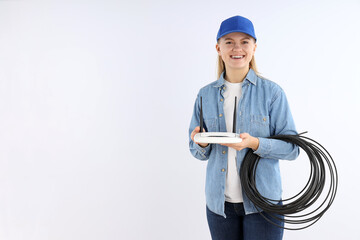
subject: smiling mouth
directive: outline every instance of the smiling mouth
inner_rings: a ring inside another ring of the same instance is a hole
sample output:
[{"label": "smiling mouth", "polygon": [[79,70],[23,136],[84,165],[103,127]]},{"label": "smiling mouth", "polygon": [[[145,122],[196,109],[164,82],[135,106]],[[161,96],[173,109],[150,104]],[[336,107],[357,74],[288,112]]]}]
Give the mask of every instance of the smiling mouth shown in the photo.
[{"label": "smiling mouth", "polygon": [[233,59],[242,59],[246,56],[244,55],[235,55],[237,56],[233,55],[235,56],[229,56]]}]

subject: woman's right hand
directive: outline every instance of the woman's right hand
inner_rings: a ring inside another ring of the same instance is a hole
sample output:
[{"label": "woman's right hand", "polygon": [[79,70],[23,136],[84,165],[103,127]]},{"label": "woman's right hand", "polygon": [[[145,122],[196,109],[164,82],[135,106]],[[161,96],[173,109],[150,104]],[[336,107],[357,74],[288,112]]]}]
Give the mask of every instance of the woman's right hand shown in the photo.
[{"label": "woman's right hand", "polygon": [[[194,141],[194,136],[198,133],[200,132],[200,127],[198,126],[196,127],[195,128],[192,132],[191,135],[192,142],[193,141],[200,146],[204,148],[208,146],[210,144],[206,143],[199,143]],[[205,129],[203,129],[203,132],[205,132]]]}]

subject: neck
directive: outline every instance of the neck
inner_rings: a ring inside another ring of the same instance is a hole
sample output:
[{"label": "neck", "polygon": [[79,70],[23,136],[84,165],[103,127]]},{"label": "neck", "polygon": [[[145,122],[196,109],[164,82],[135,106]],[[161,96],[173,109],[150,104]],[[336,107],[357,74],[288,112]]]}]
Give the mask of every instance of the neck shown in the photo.
[{"label": "neck", "polygon": [[235,69],[237,70],[227,69],[225,75],[224,79],[225,78],[228,82],[234,83],[238,83],[243,82],[249,70],[249,68],[245,68],[243,69]]}]

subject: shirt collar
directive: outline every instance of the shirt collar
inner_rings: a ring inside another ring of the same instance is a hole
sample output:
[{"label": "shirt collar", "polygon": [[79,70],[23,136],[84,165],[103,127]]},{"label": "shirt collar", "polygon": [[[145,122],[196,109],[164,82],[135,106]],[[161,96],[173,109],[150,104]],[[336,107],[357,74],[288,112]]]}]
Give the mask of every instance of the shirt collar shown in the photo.
[{"label": "shirt collar", "polygon": [[[256,85],[257,76],[253,70],[253,69],[250,68],[244,80],[244,82],[247,81],[253,84],[254,85]],[[220,76],[218,80],[217,80],[215,85],[213,86],[216,87],[222,87],[225,83],[224,75],[225,71],[223,71]]]}]

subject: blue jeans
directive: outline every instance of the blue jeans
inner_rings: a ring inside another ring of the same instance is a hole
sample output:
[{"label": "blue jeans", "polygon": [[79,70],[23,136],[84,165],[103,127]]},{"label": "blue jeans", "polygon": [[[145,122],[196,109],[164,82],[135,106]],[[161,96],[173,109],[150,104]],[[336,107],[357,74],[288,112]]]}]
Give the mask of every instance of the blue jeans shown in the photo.
[{"label": "blue jeans", "polygon": [[[206,206],[207,212],[207,218],[210,231],[213,240],[281,240],[283,236],[283,229],[273,225],[265,220],[260,213],[245,215],[244,208],[242,203],[233,203],[225,202],[225,210],[226,218],[212,212]],[[272,218],[265,214],[269,218],[275,221],[279,226],[284,226],[284,224],[278,220],[276,221]]]}]

